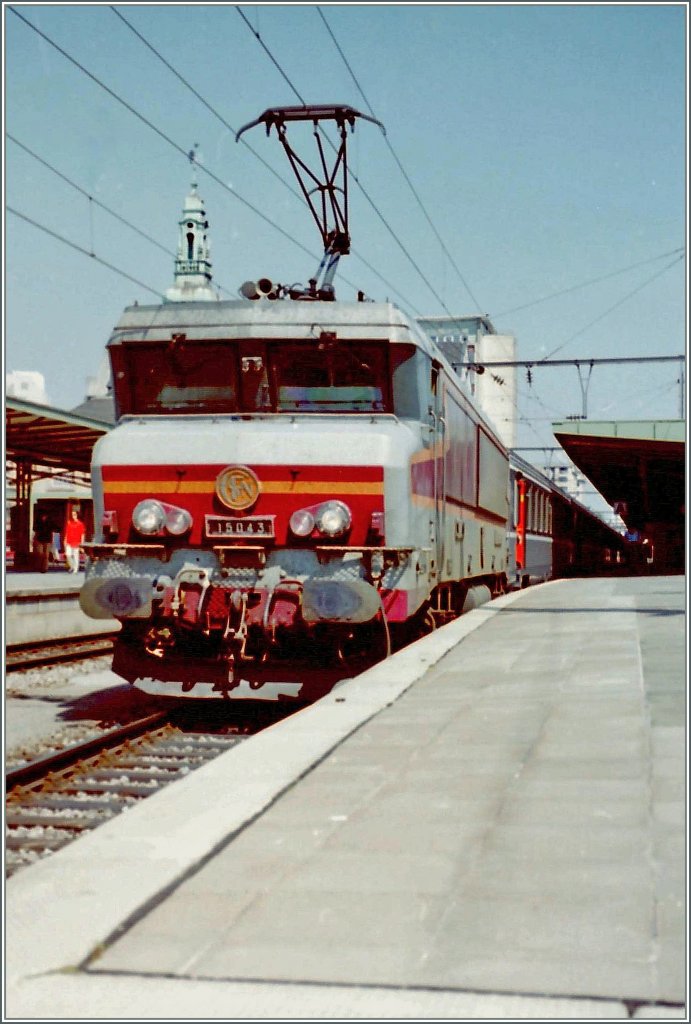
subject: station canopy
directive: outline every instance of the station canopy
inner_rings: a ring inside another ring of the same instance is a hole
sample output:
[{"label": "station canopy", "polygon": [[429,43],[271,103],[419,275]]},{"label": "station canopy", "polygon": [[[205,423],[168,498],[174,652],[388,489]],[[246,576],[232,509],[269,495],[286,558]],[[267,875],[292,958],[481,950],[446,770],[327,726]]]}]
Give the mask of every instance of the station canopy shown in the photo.
[{"label": "station canopy", "polygon": [[685,514],[685,425],[683,420],[649,420],[645,421],[573,421],[552,423],[554,435],[572,461],[586,476],[631,529],[645,530],[652,526],[681,528]]},{"label": "station canopy", "polygon": [[109,424],[69,412],[8,397],[5,402],[6,412],[5,454],[8,461],[29,463],[52,469],[61,469],[89,474],[93,447],[96,441],[110,429]]}]

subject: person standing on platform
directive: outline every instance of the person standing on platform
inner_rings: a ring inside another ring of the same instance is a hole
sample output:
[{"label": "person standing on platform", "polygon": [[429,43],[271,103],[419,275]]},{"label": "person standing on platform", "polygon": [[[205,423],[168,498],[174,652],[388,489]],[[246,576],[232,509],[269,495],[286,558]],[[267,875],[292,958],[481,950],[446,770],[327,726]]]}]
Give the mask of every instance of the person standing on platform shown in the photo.
[{"label": "person standing on platform", "polygon": [[79,572],[80,562],[80,546],[83,542],[86,530],[84,523],[79,518],[79,511],[76,507],[72,507],[71,516],[66,526],[64,539],[66,558],[66,564],[68,571],[75,574]]},{"label": "person standing on platform", "polygon": [[37,567],[40,572],[45,573],[48,569],[50,551],[52,546],[53,528],[53,524],[47,512],[39,510],[34,527],[34,550],[38,563]]}]

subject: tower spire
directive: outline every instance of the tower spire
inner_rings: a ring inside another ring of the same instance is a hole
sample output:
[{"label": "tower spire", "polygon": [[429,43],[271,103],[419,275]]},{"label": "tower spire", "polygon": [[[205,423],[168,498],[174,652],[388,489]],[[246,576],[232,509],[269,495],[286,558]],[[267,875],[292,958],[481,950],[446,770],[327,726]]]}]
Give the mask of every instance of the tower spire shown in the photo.
[{"label": "tower spire", "polygon": [[192,170],[191,175],[191,184],[190,186],[192,191],[196,191],[197,187],[196,158],[196,154],[199,147],[199,144],[195,142],[192,149],[188,152],[188,158],[190,162]]},{"label": "tower spire", "polygon": [[179,222],[179,238],[177,255],[175,262],[174,285],[166,291],[165,301],[170,302],[193,301],[218,301],[219,297],[211,285],[212,276],[211,272],[210,245],[207,233],[209,226],[203,201],[198,194],[197,175],[196,171],[198,143],[195,143],[188,156],[192,168],[190,190],[184,201],[182,218]]}]

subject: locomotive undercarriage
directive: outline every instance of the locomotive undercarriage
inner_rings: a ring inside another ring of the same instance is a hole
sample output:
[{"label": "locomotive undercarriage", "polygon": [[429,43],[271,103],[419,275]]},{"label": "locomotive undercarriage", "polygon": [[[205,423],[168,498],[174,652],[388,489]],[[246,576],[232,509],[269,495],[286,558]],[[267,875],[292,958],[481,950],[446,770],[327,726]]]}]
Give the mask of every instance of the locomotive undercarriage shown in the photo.
[{"label": "locomotive undercarriage", "polygon": [[165,693],[170,685],[194,697],[201,682],[211,696],[233,696],[247,684],[257,690],[278,666],[314,665],[358,671],[391,651],[391,636],[383,604],[388,596],[421,581],[420,567],[411,550],[283,550],[267,553],[260,549],[176,551],[167,562],[139,552],[132,558],[124,545],[116,555],[108,545],[94,545],[81,601],[86,613],[120,617],[123,627],[115,643],[114,671],[149,692]]}]

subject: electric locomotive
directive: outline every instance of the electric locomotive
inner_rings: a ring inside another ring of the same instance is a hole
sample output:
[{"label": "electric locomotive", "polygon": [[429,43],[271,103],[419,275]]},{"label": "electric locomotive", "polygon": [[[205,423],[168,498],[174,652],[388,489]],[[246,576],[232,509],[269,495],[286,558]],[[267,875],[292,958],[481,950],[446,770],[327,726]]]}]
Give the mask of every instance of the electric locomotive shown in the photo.
[{"label": "electric locomotive", "polygon": [[[120,619],[113,669],[146,693],[183,697],[276,699],[306,694],[285,669],[306,661],[354,666],[390,652],[393,635],[431,628],[507,587],[508,453],[434,343],[403,313],[390,303],[336,301],[331,280],[339,256],[349,250],[345,223],[324,229],[325,256],[306,289],[276,285],[266,279],[244,284],[240,301],[178,302],[126,308],[108,343],[118,423],[94,447],[92,477],[97,534],[91,544],[81,606],[90,617]],[[283,133],[287,120],[335,117],[343,132],[358,114],[350,108],[280,108],[264,113],[263,122]]]}]

